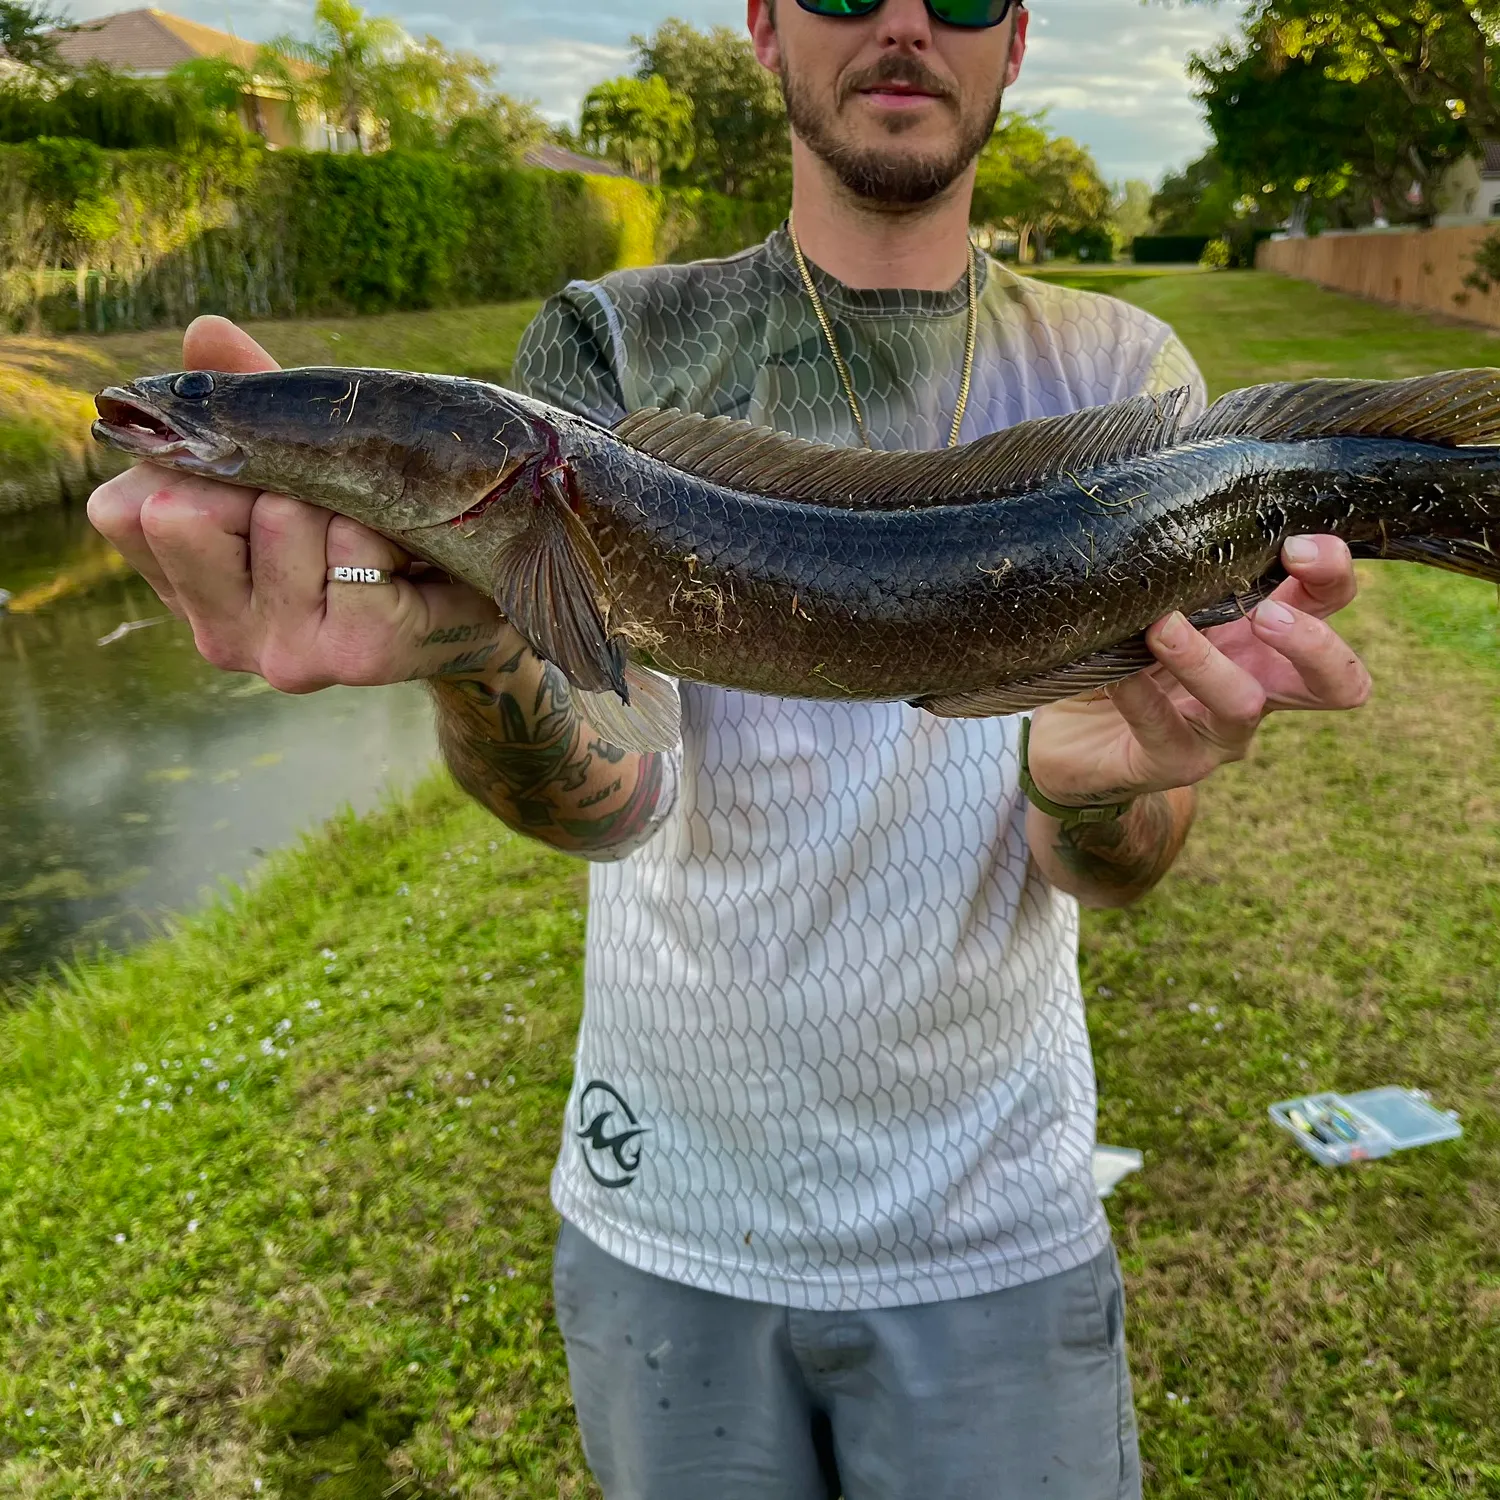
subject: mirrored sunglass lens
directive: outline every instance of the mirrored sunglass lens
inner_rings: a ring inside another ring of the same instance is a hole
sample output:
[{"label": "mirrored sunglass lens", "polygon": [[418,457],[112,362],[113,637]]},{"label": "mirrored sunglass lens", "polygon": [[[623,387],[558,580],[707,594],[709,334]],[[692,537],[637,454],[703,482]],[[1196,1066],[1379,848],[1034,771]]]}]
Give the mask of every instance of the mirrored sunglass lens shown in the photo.
[{"label": "mirrored sunglass lens", "polygon": [[815,14],[832,17],[862,17],[868,15],[880,6],[883,0],[797,0],[801,7]]},{"label": "mirrored sunglass lens", "polygon": [[928,0],[929,8],[940,21],[956,27],[981,28],[998,24],[1006,15],[1010,7],[1010,0]]}]

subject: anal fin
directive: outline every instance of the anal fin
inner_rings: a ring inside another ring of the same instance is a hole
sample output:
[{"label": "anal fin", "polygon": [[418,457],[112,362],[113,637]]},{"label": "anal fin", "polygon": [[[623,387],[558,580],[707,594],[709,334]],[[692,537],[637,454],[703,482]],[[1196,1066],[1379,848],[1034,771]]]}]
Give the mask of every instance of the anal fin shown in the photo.
[{"label": "anal fin", "polygon": [[1155,658],[1140,635],[1108,650],[1094,653],[1066,666],[1004,684],[957,694],[936,695],[914,700],[911,705],[941,717],[986,717],[1016,713],[1108,685],[1154,664]]},{"label": "anal fin", "polygon": [[634,663],[625,666],[624,675],[628,691],[628,703],[616,692],[577,691],[574,696],[581,713],[604,741],[625,750],[646,753],[670,750],[679,745],[681,734],[680,696],[674,680]]},{"label": "anal fin", "polygon": [[[1112,684],[1157,663],[1142,634],[1045,673],[999,685],[958,694],[938,695],[912,701],[913,705],[941,717],[986,717],[1017,713]],[[1279,566],[1273,568],[1246,591],[1195,612],[1187,618],[1196,629],[1208,629],[1242,618],[1287,577]]]},{"label": "anal fin", "polygon": [[1408,537],[1383,542],[1359,542],[1351,544],[1351,552],[1354,557],[1410,561],[1436,567],[1500,585],[1500,554],[1483,543],[1470,540],[1435,537]]}]

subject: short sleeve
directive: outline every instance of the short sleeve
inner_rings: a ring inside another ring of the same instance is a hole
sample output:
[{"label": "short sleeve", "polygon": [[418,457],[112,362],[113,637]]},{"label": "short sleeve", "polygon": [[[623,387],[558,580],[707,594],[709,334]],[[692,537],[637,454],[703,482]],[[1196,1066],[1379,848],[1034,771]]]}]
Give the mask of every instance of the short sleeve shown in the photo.
[{"label": "short sleeve", "polygon": [[610,326],[610,305],[591,283],[575,282],[549,299],[522,335],[512,369],[511,386],[519,392],[549,403],[604,426],[613,426],[627,413],[616,364],[617,334]]}]

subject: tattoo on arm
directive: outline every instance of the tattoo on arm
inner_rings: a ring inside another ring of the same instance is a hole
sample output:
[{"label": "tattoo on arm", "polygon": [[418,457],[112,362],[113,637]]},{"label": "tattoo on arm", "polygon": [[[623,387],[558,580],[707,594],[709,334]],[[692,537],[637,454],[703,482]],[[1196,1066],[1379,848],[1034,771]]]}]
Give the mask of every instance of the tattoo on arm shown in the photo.
[{"label": "tattoo on arm", "polygon": [[509,825],[570,852],[619,854],[644,841],[670,809],[672,798],[663,794],[674,784],[660,755],[637,755],[634,778],[629,772],[630,753],[601,741],[578,711],[565,676],[551,664],[540,662],[524,646],[490,670],[488,681],[472,677],[435,678],[430,685],[438,706],[439,743],[450,769],[462,787]]},{"label": "tattoo on arm", "polygon": [[454,656],[431,671],[422,673],[422,678],[439,677],[451,677],[475,672],[481,670],[492,660],[498,648],[493,645],[473,649]]},{"label": "tattoo on arm", "polygon": [[465,625],[457,625],[435,629],[417,642],[419,648],[435,645],[456,644],[478,640],[495,632],[494,622],[482,622]]},{"label": "tattoo on arm", "polygon": [[1066,828],[1054,821],[1051,848],[1057,862],[1083,887],[1099,893],[1109,902],[1122,901],[1144,893],[1164,875],[1180,851],[1192,820],[1192,800],[1176,805],[1167,794],[1155,793],[1140,797],[1130,811],[1117,820]]}]

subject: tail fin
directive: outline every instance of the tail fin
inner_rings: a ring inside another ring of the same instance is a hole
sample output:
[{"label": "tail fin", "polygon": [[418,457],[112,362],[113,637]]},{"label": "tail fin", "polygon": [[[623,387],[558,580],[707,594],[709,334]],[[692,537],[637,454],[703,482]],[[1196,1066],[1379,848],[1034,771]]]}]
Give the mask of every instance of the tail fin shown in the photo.
[{"label": "tail fin", "polygon": [[1331,437],[1385,437],[1450,446],[1500,444],[1500,369],[1477,367],[1400,380],[1326,379],[1266,384],[1233,391],[1218,400],[1183,435],[1184,442],[1231,435],[1286,441]]}]

